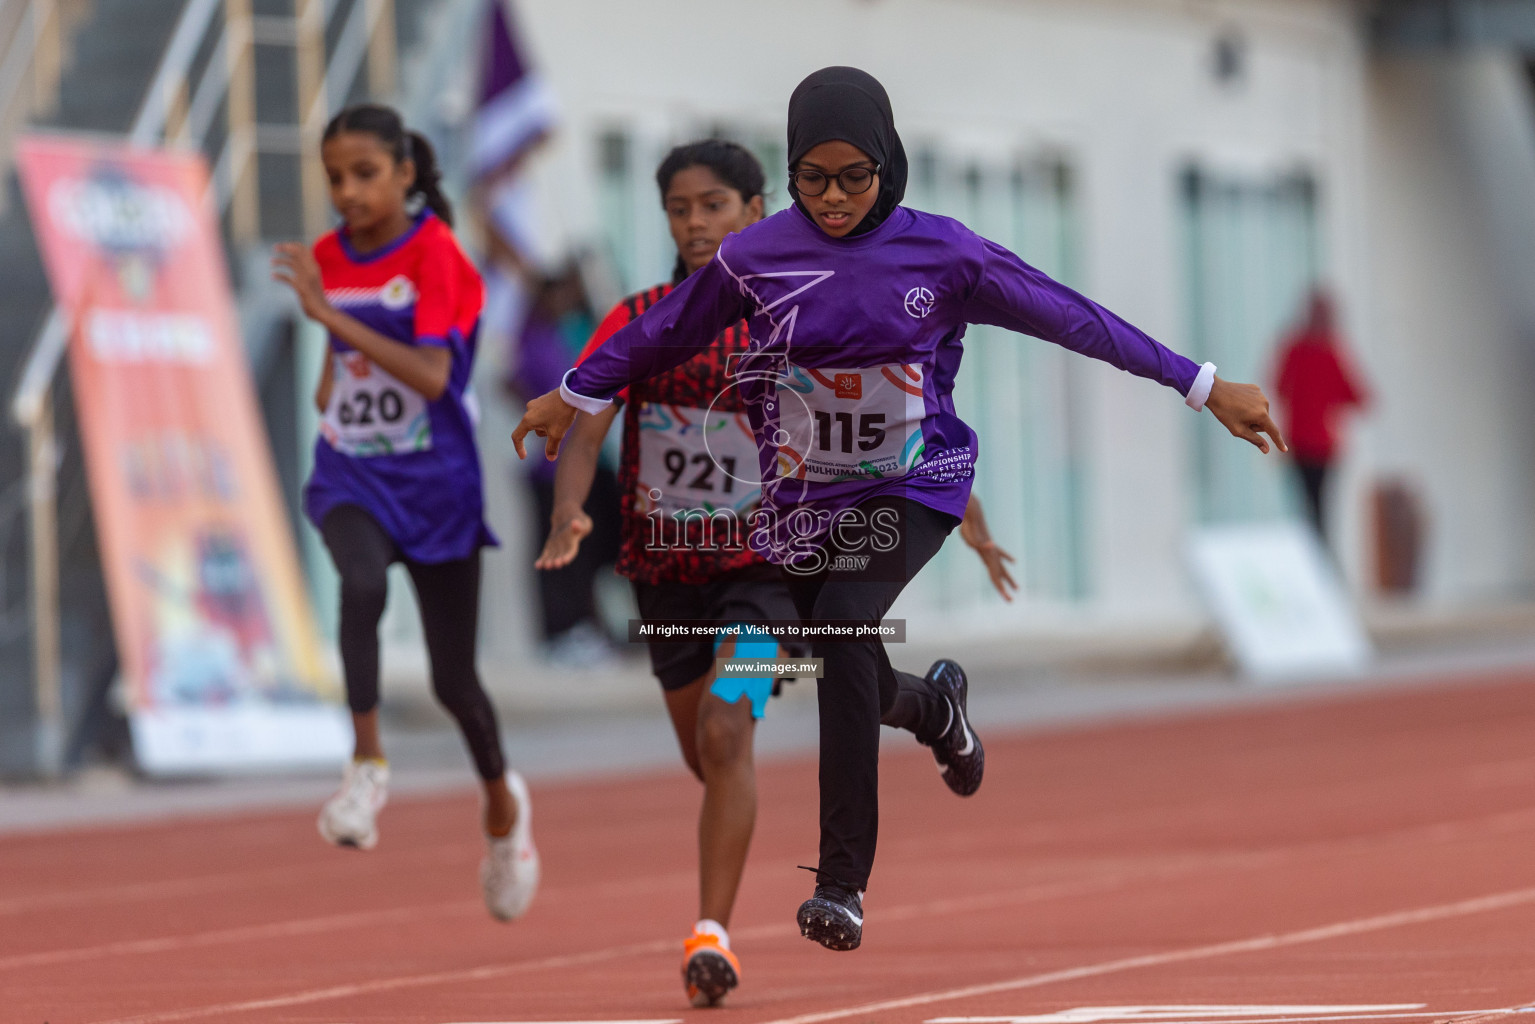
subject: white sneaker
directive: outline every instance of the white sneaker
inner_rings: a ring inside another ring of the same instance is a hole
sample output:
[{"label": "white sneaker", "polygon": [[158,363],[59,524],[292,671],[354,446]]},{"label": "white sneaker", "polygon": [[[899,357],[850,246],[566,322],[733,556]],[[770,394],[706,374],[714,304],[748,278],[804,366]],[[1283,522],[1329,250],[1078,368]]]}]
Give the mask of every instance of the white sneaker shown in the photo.
[{"label": "white sneaker", "polygon": [[480,867],[480,876],[485,905],[490,914],[499,920],[510,921],[524,913],[532,901],[540,881],[541,865],[539,856],[532,839],[531,828],[532,806],[526,782],[517,771],[507,771],[507,782],[517,806],[516,822],[511,832],[503,837],[487,836],[487,853]]},{"label": "white sneaker", "polygon": [[373,848],[379,839],[375,816],[387,804],[388,764],[377,760],[353,760],[345,769],[340,790],[323,807],[318,820],[319,833],[328,841],[336,845],[365,850]]}]

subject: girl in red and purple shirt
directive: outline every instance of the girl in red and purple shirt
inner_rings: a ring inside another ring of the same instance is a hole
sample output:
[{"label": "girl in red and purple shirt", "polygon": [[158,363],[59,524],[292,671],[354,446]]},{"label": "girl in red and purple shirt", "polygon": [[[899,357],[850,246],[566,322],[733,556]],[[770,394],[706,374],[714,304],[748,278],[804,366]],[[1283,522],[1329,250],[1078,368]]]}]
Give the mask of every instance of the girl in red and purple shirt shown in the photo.
[{"label": "girl in red and purple shirt", "polygon": [[406,131],[396,111],[363,104],[341,111],[323,132],[322,154],[332,202],[344,223],[308,249],[295,243],[278,246],[275,276],[293,288],[306,315],[326,328],[329,336],[316,403],[324,417],[304,498],[306,514],[322,534],[340,576],[340,651],[357,744],[340,792],[325,805],[318,822],[321,835],[339,846],[366,849],[377,843],[376,815],[386,801],[388,770],[378,732],[378,623],[385,607],[388,566],[401,561],[410,573],[420,607],[435,694],[460,725],[484,786],[487,851],[480,873],[487,910],[508,921],[526,909],[538,884],[539,860],[531,838],[531,806],[523,779],[505,767],[495,713],[475,670],[481,547],[497,543],[484,523],[481,475],[469,387],[483,296],[481,280],[453,237],[451,208],[440,190],[433,151],[423,136]]}]

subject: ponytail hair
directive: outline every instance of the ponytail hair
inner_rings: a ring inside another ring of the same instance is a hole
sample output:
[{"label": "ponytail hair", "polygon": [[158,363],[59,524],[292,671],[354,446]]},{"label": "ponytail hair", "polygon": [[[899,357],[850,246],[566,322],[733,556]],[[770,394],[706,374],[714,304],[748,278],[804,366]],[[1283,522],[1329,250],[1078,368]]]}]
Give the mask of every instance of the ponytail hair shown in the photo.
[{"label": "ponytail hair", "polygon": [[359,104],[345,108],[333,117],[323,132],[322,141],[327,141],[344,132],[358,132],[373,135],[390,153],[396,162],[412,161],[416,175],[406,195],[428,207],[449,226],[453,225],[452,207],[441,188],[441,173],[434,150],[426,138],[418,132],[407,130],[399,113],[392,108],[376,104]]},{"label": "ponytail hair", "polygon": [[451,205],[442,190],[441,173],[434,150],[429,141],[419,132],[411,131],[406,135],[409,141],[411,158],[416,172],[410,195],[419,195],[427,207],[449,226],[453,227],[453,213]]},{"label": "ponytail hair", "polygon": [[[744,204],[764,194],[766,181],[765,173],[758,159],[743,146],[726,140],[708,139],[677,146],[668,153],[656,171],[656,179],[662,202],[676,174],[691,167],[700,166],[707,168],[728,187],[738,192]],[[673,269],[673,284],[680,283],[689,274],[680,252]]]}]

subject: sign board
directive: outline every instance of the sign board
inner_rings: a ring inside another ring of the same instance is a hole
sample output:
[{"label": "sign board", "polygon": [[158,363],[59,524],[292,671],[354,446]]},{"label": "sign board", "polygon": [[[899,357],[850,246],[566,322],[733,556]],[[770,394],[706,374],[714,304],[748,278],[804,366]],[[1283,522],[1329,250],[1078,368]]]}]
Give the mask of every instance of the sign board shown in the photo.
[{"label": "sign board", "polygon": [[59,137],[24,138],[17,159],[55,299],[70,321],[69,364],[115,633],[127,689],[136,756],[148,772],[181,772],[341,761],[350,749],[349,729],[324,663],[244,354],[201,156]]},{"label": "sign board", "polygon": [[1371,646],[1334,568],[1312,531],[1294,522],[1200,528],[1191,538],[1190,555],[1194,578],[1243,673],[1258,682],[1347,675],[1364,670],[1372,656]]}]

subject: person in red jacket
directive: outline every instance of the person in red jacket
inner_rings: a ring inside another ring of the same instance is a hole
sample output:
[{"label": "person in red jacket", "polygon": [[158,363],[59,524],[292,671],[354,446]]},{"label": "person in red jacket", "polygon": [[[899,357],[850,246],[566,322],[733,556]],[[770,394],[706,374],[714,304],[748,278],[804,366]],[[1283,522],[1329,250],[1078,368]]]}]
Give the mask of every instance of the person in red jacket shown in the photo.
[{"label": "person in red jacket", "polygon": [[1327,535],[1324,496],[1325,482],[1339,447],[1341,421],[1346,410],[1365,406],[1369,395],[1348,359],[1336,327],[1333,299],[1325,290],[1317,288],[1309,296],[1306,321],[1281,344],[1278,354],[1276,391],[1286,420],[1284,428],[1304,491],[1308,515],[1319,536],[1325,541]]}]

